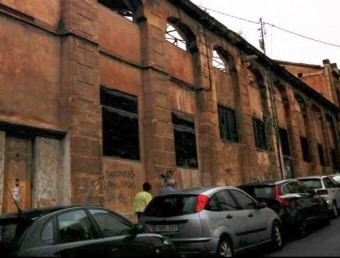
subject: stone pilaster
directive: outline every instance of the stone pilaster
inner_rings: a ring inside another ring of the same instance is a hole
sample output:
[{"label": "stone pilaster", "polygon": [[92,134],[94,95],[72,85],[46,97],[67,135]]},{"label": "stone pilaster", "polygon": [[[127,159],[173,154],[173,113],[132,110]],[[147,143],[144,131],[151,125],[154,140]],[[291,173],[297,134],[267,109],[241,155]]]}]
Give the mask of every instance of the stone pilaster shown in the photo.
[{"label": "stone pilaster", "polygon": [[60,113],[60,122],[63,127],[68,133],[68,144],[64,145],[69,147],[70,158],[71,188],[72,203],[91,204],[96,204],[101,205],[103,202],[103,181],[102,162],[101,158],[102,154],[102,129],[99,82],[98,22],[97,5],[97,0],[83,0],[75,1],[61,0],[61,7],[62,12],[59,31],[62,35],[61,86]]}]

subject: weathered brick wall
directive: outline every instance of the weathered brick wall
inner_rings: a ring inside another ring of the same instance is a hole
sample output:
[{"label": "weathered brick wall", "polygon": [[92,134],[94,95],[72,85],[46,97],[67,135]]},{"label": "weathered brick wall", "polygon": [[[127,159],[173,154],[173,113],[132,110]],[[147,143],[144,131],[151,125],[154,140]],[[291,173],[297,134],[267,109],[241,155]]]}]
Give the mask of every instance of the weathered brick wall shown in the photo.
[{"label": "weathered brick wall", "polygon": [[[133,197],[141,188],[143,182],[148,181],[153,185],[152,195],[156,195],[163,183],[160,175],[168,169],[173,169],[178,189],[206,185],[237,185],[244,182],[260,179],[280,178],[282,173],[279,166],[283,161],[276,131],[273,98],[277,98],[276,105],[277,120],[280,127],[288,130],[295,176],[331,172],[330,167],[321,167],[317,150],[317,135],[323,135],[313,122],[313,104],[325,112],[320,105],[303,94],[307,107],[307,116],[304,120],[300,112],[296,110],[296,96],[299,91],[291,87],[290,82],[280,81],[280,90],[275,89],[267,68],[259,62],[242,62],[243,52],[224,38],[195,20],[182,10],[166,1],[144,1],[137,5],[136,13],[138,22],[129,21],[94,0],[60,1],[50,1],[43,6],[40,0],[28,1],[4,1],[0,2],[27,15],[25,22],[11,18],[11,14],[0,14],[0,20],[5,26],[0,26],[0,58],[3,62],[0,69],[0,77],[5,87],[0,87],[0,119],[4,121],[63,131],[66,135],[62,141],[51,140],[43,137],[36,140],[36,152],[33,156],[37,163],[34,202],[38,205],[76,203],[105,205],[135,220],[132,211]],[[100,85],[136,96],[138,100],[139,134],[141,159],[136,161],[102,156],[102,115],[100,101]],[[173,111],[180,112],[192,117],[195,123],[199,165],[198,170],[176,167],[174,132],[171,115]],[[220,137],[217,104],[235,109],[239,136],[239,143],[223,142]],[[168,18],[191,31],[189,51],[182,50],[165,41],[165,31]],[[264,119],[267,131],[268,151],[256,150],[252,117]],[[212,66],[212,49],[223,49],[224,56],[230,67],[229,73],[223,73]],[[248,78],[249,70],[255,68],[263,77],[263,87],[259,90],[249,86]],[[308,138],[311,152],[311,163],[303,162],[300,141],[301,134]],[[327,150],[336,145],[334,139],[328,143],[324,140]],[[49,182],[49,175],[60,182]],[[4,133],[0,132],[2,144],[6,137]],[[46,158],[42,153],[47,151],[51,152]],[[49,174],[42,173],[50,167]],[[63,194],[58,193],[62,188]]]}]

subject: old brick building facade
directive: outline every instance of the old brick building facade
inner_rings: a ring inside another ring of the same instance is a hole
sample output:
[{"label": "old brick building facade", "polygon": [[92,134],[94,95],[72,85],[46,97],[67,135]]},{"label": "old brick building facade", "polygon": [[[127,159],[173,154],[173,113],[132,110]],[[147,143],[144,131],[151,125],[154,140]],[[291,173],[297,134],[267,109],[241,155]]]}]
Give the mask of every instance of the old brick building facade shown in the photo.
[{"label": "old brick building facade", "polygon": [[[269,59],[237,34],[231,31],[187,0],[114,1],[104,0],[51,1],[29,0],[16,1],[0,0],[0,52],[2,61],[0,71],[0,210],[4,212],[16,209],[10,195],[18,200],[21,208],[74,203],[105,205],[130,218],[132,211],[132,199],[145,180],[152,183],[154,196],[162,185],[161,174],[168,169],[172,169],[179,188],[207,185],[236,185],[246,181],[314,174],[330,174],[339,168],[339,71],[335,65],[330,65],[328,70],[315,85],[282,68],[282,63]],[[318,90],[325,87],[327,95]]]}]

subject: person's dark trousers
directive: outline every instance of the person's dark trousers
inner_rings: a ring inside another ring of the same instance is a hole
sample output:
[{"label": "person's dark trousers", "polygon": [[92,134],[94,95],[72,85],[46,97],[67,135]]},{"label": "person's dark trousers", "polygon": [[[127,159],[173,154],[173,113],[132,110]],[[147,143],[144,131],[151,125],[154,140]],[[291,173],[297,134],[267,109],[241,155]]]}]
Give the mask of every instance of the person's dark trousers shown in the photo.
[{"label": "person's dark trousers", "polygon": [[136,212],[137,218],[139,219],[142,213],[143,212]]}]

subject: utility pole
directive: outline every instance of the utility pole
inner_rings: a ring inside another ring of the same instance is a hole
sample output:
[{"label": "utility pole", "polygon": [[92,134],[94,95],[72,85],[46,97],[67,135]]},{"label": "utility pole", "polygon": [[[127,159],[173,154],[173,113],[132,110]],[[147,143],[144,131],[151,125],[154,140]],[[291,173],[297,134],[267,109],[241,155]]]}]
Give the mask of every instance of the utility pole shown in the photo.
[{"label": "utility pole", "polygon": [[265,43],[264,37],[266,34],[264,26],[264,22],[262,20],[262,16],[259,21],[260,21],[260,29],[257,29],[261,31],[261,33],[259,41],[260,47],[263,51],[264,54],[266,54]]}]

